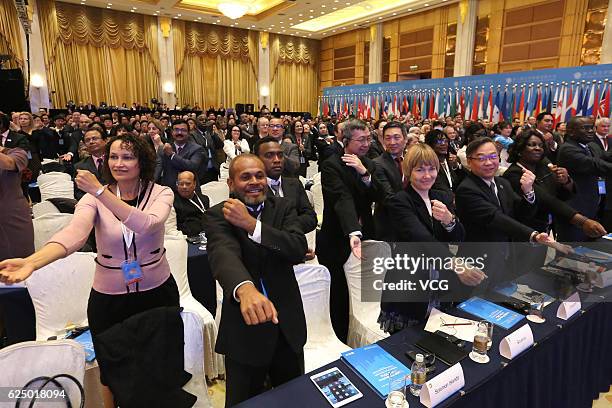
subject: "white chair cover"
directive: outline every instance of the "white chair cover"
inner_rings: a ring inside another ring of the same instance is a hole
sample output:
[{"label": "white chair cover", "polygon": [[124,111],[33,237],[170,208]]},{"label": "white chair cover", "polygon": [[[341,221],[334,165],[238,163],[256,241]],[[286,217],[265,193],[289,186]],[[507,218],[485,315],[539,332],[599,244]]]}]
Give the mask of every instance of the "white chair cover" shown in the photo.
[{"label": "white chair cover", "polygon": [[[349,290],[350,305],[349,318],[349,325],[347,343],[351,347],[356,348],[375,343],[389,335],[382,331],[377,321],[380,313],[380,297],[375,301],[362,302],[361,297],[361,291],[362,285],[368,288],[372,288],[374,279],[384,279],[384,275],[375,275],[372,270],[362,270],[362,262],[351,253],[344,265],[344,270]],[[379,241],[364,241],[362,244],[362,254],[366,253],[364,249],[367,245],[367,252],[368,256],[391,257],[391,250],[388,243]]]},{"label": "white chair cover", "polygon": [[321,265],[300,264],[293,267],[299,287],[304,308],[307,326],[307,342],[304,348],[305,371],[310,372],[341,357],[341,353],[351,349],[337,338],[332,327],[329,310],[330,290],[330,274],[326,267]]},{"label": "white chair cover", "polygon": [[313,184],[309,190],[312,194],[313,198],[313,204],[315,212],[316,212],[319,223],[321,226],[323,216],[324,204],[321,181],[320,177],[320,173],[317,173],[313,178]]},{"label": "white chair cover", "polygon": [[38,341],[46,340],[50,337],[64,334],[67,325],[87,326],[87,307],[89,296],[93,283],[95,268],[95,253],[77,252],[65,258],[56,261],[38,270],[25,280],[25,285],[29,292],[34,306],[36,318],[36,337]]},{"label": "white chair cover", "polygon": [[61,197],[74,199],[74,184],[69,174],[58,172],[49,172],[51,173],[40,174],[37,179],[37,181],[41,195],[41,201],[47,200],[50,198],[56,198]]},{"label": "white chair cover", "polygon": [[225,179],[221,179],[224,181],[214,181],[204,184],[201,188],[201,192],[209,198],[210,204],[211,207],[229,198],[229,188]]},{"label": "white chair cover", "polygon": [[305,190],[307,197],[311,205],[314,209],[314,196],[311,190]]},{"label": "white chair cover", "polygon": [[171,210],[169,215],[165,223],[165,235],[179,236],[182,238],[184,238],[183,234],[178,230],[177,225],[177,219],[176,212],[173,206],[172,208],[171,206]]},{"label": "white chair cover", "polygon": [[[0,388],[6,389],[19,389],[35,377],[46,376],[50,377],[60,374],[68,374],[74,377],[84,386],[85,364],[85,351],[79,343],[73,340],[56,340],[58,341],[42,342],[29,341],[15,344],[0,350]],[[62,384],[71,401],[73,407],[78,407],[81,401],[80,393],[77,386],[70,380],[65,378],[57,378],[58,382]],[[65,406],[64,402],[35,402],[35,407],[52,407]],[[15,403],[0,402],[2,408],[14,407]],[[29,399],[22,401],[21,406],[26,407],[29,403]],[[45,390],[57,389],[51,384]],[[37,389],[37,386],[31,386],[27,389]],[[36,382],[40,386],[42,382]]]},{"label": "white chair cover", "polygon": [[315,174],[319,172],[318,166],[318,162],[316,161],[309,161],[309,167],[307,167],[306,178],[308,179],[312,179]]},{"label": "white chair cover", "polygon": [[219,181],[225,183],[226,181],[229,177],[229,163],[227,162],[225,162],[220,165],[220,172]]},{"label": "white chair cover", "polygon": [[32,207],[32,211],[34,218],[40,217],[40,216],[51,213],[58,213],[60,212],[58,208],[49,201],[42,201],[42,202],[34,204]]},{"label": "white chair cover", "polygon": [[57,213],[49,213],[33,219],[34,241],[35,250],[42,248],[45,244],[54,234],[62,229],[70,223],[74,215],[69,213]]},{"label": "white chair cover", "polygon": [[180,297],[180,305],[187,311],[195,312],[202,319],[203,323],[204,351],[204,367],[206,376],[210,379],[216,378],[220,375],[224,375],[224,363],[222,357],[214,352],[218,328],[214,318],[210,312],[200,303],[194,298],[190,290],[187,273],[187,243],[185,239],[181,237],[171,236],[166,236],[164,244],[166,249],[166,257],[169,263],[172,274],[178,286]]},{"label": "white chair cover", "polygon": [[194,406],[196,408],[208,408],[212,407],[208,394],[204,371],[204,364],[205,357],[202,333],[204,329],[204,323],[198,314],[190,311],[183,311],[181,314],[184,326],[184,368],[188,373],[192,374],[192,378],[182,389],[194,395],[198,398]]}]

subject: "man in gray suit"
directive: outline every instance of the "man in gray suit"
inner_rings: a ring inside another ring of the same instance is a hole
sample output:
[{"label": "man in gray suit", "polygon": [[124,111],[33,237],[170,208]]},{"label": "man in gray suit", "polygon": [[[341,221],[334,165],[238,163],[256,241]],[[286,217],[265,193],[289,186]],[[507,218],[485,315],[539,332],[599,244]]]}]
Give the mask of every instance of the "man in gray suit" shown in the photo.
[{"label": "man in gray suit", "polygon": [[300,166],[299,151],[297,145],[291,142],[284,140],[285,132],[284,124],[282,119],[273,117],[270,121],[270,135],[278,141],[281,145],[285,159],[285,163],[283,175],[295,178]]}]

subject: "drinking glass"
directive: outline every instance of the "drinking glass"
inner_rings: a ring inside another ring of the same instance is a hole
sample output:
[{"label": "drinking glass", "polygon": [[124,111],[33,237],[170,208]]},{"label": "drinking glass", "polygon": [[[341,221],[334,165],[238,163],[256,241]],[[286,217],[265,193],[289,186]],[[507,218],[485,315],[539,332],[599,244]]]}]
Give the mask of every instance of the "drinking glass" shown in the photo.
[{"label": "drinking glass", "polygon": [[487,354],[489,340],[489,329],[487,325],[483,322],[479,322],[477,328],[474,338],[472,350],[469,355],[472,360],[478,363],[484,364],[489,362],[491,360]]}]

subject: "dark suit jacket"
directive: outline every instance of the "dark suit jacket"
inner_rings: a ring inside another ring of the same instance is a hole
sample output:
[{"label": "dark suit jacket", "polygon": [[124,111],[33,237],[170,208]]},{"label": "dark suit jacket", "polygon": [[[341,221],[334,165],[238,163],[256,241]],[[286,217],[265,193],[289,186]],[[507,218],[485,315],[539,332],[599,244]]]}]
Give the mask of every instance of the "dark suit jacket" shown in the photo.
[{"label": "dark suit jacket", "polygon": [[[93,158],[91,156],[75,164],[75,170],[87,170],[96,176],[96,177],[103,185],[106,184],[103,175],[99,173],[96,165]],[[76,200],[80,200],[86,193],[79,189],[78,188],[75,182],[74,187],[74,194]]]},{"label": "dark suit jacket", "polygon": [[71,140],[68,134],[64,132],[59,133],[51,128],[46,127],[33,131],[32,137],[38,148],[41,159],[57,159],[59,154],[60,155],[67,153],[70,147]]},{"label": "dark suit jacket", "polygon": [[79,158],[79,144],[82,140],[84,135],[83,136],[83,131],[79,129],[76,130],[70,134],[70,143],[69,152],[73,153],[73,162],[77,162]]},{"label": "dark suit jacket", "polygon": [[[174,194],[174,206],[177,218],[177,229],[184,233],[185,235],[190,236],[198,235],[200,232],[204,231],[204,214],[192,203],[189,200],[182,197],[177,193]],[[209,198],[196,188],[195,193],[203,203],[206,210],[209,208]],[[199,203],[195,198],[192,200],[199,204]]]},{"label": "dark suit jacket", "polygon": [[[376,199],[375,187],[373,180],[369,187],[363,182],[355,169],[344,164],[339,155],[334,155],[321,164],[321,178],[324,203],[323,223],[320,231],[317,236],[316,252],[321,260],[332,258],[336,259],[340,257],[345,261],[350,252],[349,239],[349,233],[356,231],[361,231],[363,240],[374,238],[374,226],[372,214],[372,204]],[[361,161],[372,175],[376,165],[370,160],[362,156]]]},{"label": "dark suit jacket", "polygon": [[368,152],[367,157],[374,159],[378,157],[384,153],[385,151],[384,146],[381,145],[377,138],[377,134],[374,132],[372,135],[372,141]]},{"label": "dark suit jacket", "polygon": [[342,155],[344,150],[342,146],[334,139],[333,143],[329,144],[326,142],[324,137],[319,136],[313,140],[313,144],[316,150],[318,157],[318,164],[319,166],[328,158],[335,155],[340,156]]},{"label": "dark suit jacket", "polygon": [[[300,228],[295,210],[289,200],[277,200],[273,197],[268,197],[261,215],[261,245],[248,238],[247,232],[230,224],[225,219],[222,213],[223,203],[214,206],[205,214],[205,227],[208,237],[208,253],[212,274],[218,280],[224,291],[223,307],[215,351],[241,363],[254,366],[263,366],[269,364],[273,357],[280,330],[295,353],[301,353],[306,340],[306,325],[300,293],[292,266],[302,261],[307,249],[306,239]],[[251,326],[246,325],[240,311],[240,306],[233,296],[233,292],[237,285],[247,280],[253,282],[260,292],[263,292],[261,282],[263,281],[267,295],[278,312],[279,325],[270,322]]]},{"label": "dark suit jacket", "polygon": [[498,191],[499,203],[493,192],[481,178],[471,173],[466,176],[457,189],[455,199],[458,217],[462,222],[466,231],[465,243],[459,246],[459,256],[482,257],[487,254],[484,264],[490,282],[499,282],[509,277],[504,275],[506,269],[514,271],[513,257],[512,248],[508,243],[512,241],[527,242],[535,230],[519,221],[533,217],[537,209],[536,204],[530,204],[522,197],[515,193],[509,181],[499,177],[494,178]]},{"label": "dark suit jacket", "polygon": [[384,152],[373,160],[375,164],[375,168],[373,180],[375,184],[377,194],[376,205],[374,213],[375,233],[376,239],[389,242],[394,241],[394,235],[392,225],[394,221],[394,217],[386,206],[386,201],[396,193],[403,189],[402,178],[396,163],[393,158],[388,152]]},{"label": "dark suit jacket", "polygon": [[[600,202],[600,196],[598,192],[598,177],[607,178],[612,177],[612,162],[608,161],[608,154],[598,149],[593,149],[593,145],[588,146],[591,153],[581,146],[575,141],[568,137],[559,150],[558,155],[558,165],[567,169],[570,176],[573,180],[576,191],[575,195],[567,203],[584,216],[595,219],[596,218]],[[573,226],[563,233],[565,236],[573,241],[583,241],[587,238],[581,230]]]},{"label": "dark suit jacket", "polygon": [[[318,224],[317,215],[309,201],[302,183],[297,178],[282,177],[281,186],[283,193],[283,198],[291,201],[297,212],[298,221],[303,232],[305,234],[314,230]],[[273,192],[268,187],[268,196],[273,196]]]},{"label": "dark suit jacket", "polygon": [[[28,139],[26,135],[9,130],[8,134],[3,147],[12,148],[21,148],[26,151],[30,151],[30,145]],[[2,142],[1,135],[0,137],[0,143]]]},{"label": "dark suit jacket", "polygon": [[448,167],[452,182],[452,188],[441,164],[438,173],[437,177],[432,187],[432,189],[444,191],[448,193],[455,191],[465,175],[462,169],[457,169],[455,170],[451,169],[447,162]]},{"label": "dark suit jacket", "polygon": [[[465,233],[463,226],[457,218],[453,229],[449,231],[430,215],[425,203],[418,193],[409,185],[406,189],[399,192],[388,199],[386,204],[395,222],[388,227],[392,229],[396,242],[410,242],[411,244],[396,248],[398,254],[409,254],[415,257],[425,256],[437,258],[449,258],[453,256],[448,247],[449,242],[459,242],[463,240]],[[399,313],[404,321],[425,319],[427,310],[429,293],[411,292],[408,298],[402,293],[383,292],[381,308],[384,313]],[[431,189],[428,198],[440,201],[445,204],[450,211],[454,214],[453,199],[452,194]],[[406,277],[406,271],[400,271],[390,270],[385,276],[385,282],[399,282]],[[440,274],[440,279],[446,279],[452,282],[456,282],[455,272],[442,270]],[[429,279],[429,270],[424,268],[414,273],[415,278],[408,278],[416,281],[416,278]],[[386,319],[390,319],[387,314]]]},{"label": "dark suit jacket", "polygon": [[[598,137],[596,136],[593,142],[589,143],[591,150],[595,156],[607,161],[611,161],[612,151],[608,145],[608,150],[606,150]],[[606,185],[606,193],[611,191],[611,197],[609,200],[607,197],[607,193],[603,203],[605,210],[612,210],[612,177],[605,177]]]},{"label": "dark suit jacket", "polygon": [[[160,184],[176,189],[176,184],[178,173],[187,170],[192,172],[201,180],[207,164],[207,159],[204,149],[196,143],[188,141],[184,146],[180,154],[177,153],[172,156],[167,156],[161,148],[157,153],[160,160],[158,164],[161,168]],[[172,148],[176,153],[176,146],[172,142]]]},{"label": "dark suit jacket", "polygon": [[[570,199],[573,194],[556,182],[553,175],[548,175],[552,172],[542,160],[536,167],[535,171],[536,181],[534,184],[534,189],[537,198],[536,201],[537,211],[534,217],[525,220],[526,224],[538,231],[546,231],[548,224],[548,215],[553,214],[555,223],[561,222],[565,224],[578,212],[564,201]],[[509,181],[517,194],[523,194],[519,183],[523,173],[523,169],[516,164],[513,164],[504,172],[503,177]]]}]

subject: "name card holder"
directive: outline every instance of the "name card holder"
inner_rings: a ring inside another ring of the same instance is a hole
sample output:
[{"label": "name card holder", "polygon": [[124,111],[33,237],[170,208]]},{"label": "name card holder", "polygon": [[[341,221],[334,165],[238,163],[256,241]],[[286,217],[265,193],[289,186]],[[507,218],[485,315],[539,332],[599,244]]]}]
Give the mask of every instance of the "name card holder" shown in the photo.
[{"label": "name card holder", "polygon": [[499,348],[500,355],[507,359],[513,359],[534,344],[533,334],[530,325],[526,324],[502,339]]},{"label": "name card holder", "polygon": [[578,292],[575,293],[562,302],[559,307],[557,313],[557,318],[564,319],[562,320],[567,320],[571,317],[581,309],[581,302],[580,297]]},{"label": "name card holder", "polygon": [[462,367],[459,362],[430,380],[426,382],[420,393],[420,403],[429,408],[434,407],[455,393],[461,390],[465,383],[464,375]]}]

